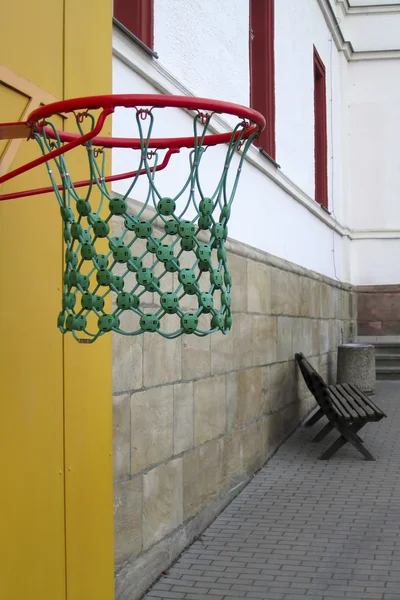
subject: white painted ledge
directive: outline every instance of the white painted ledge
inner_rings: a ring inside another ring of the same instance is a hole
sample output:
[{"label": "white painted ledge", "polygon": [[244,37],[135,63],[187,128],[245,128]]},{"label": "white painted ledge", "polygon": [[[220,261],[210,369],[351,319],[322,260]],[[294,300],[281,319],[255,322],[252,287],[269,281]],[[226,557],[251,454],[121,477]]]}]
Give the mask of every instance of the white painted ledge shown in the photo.
[{"label": "white painted ledge", "polygon": [[351,230],[350,235],[351,240],[387,240],[400,239],[400,229],[387,229],[383,230],[377,229],[364,229],[360,230]]},{"label": "white painted ledge", "polygon": [[372,3],[370,4],[366,3],[354,6],[350,5],[349,0],[334,0],[336,4],[341,8],[344,15],[351,14],[377,14],[400,13],[400,2],[389,4],[389,3],[381,5]]},{"label": "white painted ledge", "polygon": [[[317,0],[319,6],[332,36],[334,42],[338,51],[342,52],[349,62],[379,60],[387,60],[400,59],[400,48],[385,50],[380,50],[372,49],[361,51],[355,51],[350,41],[346,41],[340,26],[340,19],[337,18],[329,0]],[[384,12],[378,10],[366,10],[377,8],[373,6],[367,7],[361,7],[363,11],[353,11],[353,8],[345,14],[352,14],[355,12],[359,14]],[[390,5],[391,10],[386,12],[400,12],[400,4],[398,5]],[[337,5],[340,5],[343,10],[348,5],[346,1],[335,0]]]}]

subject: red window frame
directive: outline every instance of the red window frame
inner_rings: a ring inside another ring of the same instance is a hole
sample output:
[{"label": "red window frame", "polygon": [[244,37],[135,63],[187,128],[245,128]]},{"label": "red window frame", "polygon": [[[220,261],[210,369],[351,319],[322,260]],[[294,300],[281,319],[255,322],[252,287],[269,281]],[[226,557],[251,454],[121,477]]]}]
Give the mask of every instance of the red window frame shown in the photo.
[{"label": "red window frame", "polygon": [[314,45],[313,50],[314,82],[314,146],[315,168],[315,201],[322,205],[324,208],[328,209],[328,178],[327,155],[327,123],[326,100],[326,71],[324,65]]},{"label": "red window frame", "polygon": [[153,0],[114,0],[114,17],[127,29],[145,44],[149,48],[153,50],[154,9]]},{"label": "red window frame", "polygon": [[274,0],[250,0],[250,106],[264,115],[266,119],[266,128],[255,143],[262,148],[269,156],[275,160],[276,156],[275,131],[275,67],[274,44]]}]

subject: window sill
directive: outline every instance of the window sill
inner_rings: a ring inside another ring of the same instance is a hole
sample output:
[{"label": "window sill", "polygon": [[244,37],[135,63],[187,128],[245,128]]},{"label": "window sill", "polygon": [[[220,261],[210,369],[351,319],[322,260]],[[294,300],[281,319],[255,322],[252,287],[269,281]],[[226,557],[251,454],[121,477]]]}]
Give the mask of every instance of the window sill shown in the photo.
[{"label": "window sill", "polygon": [[113,24],[131,40],[143,50],[150,56],[155,59],[159,58],[158,54],[150,48],[130,31],[120,22],[113,16]]},{"label": "window sill", "polygon": [[272,163],[275,167],[280,169],[281,167],[263,148],[259,147],[258,148],[259,152]]}]

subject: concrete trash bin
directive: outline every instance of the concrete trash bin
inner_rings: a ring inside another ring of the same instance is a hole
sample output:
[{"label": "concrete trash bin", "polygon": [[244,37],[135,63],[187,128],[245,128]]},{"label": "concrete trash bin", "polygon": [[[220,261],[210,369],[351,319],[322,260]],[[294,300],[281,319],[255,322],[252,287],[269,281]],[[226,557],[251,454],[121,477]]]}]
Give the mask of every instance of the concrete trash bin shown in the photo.
[{"label": "concrete trash bin", "polygon": [[371,394],[375,392],[376,375],[375,358],[375,346],[368,344],[349,343],[338,346],[337,367],[337,383],[351,383],[357,385],[364,393]]}]

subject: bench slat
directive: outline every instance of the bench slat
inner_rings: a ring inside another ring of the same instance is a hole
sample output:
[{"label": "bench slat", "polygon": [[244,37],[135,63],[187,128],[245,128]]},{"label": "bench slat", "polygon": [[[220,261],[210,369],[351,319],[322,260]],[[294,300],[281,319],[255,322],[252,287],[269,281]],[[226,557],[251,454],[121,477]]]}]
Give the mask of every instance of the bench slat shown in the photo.
[{"label": "bench slat", "polygon": [[354,384],[345,384],[347,388],[348,386],[356,396],[361,398],[361,401],[365,402],[371,409],[374,413],[378,414],[381,418],[386,417],[386,414],[382,411],[380,407],[378,406],[365,394]]},{"label": "bench slat", "polygon": [[341,387],[343,388],[344,392],[348,394],[351,398],[355,408],[357,407],[369,418],[374,418],[376,414],[375,410],[366,402],[360,389],[360,394],[358,394],[357,391],[353,390],[352,389],[349,384],[342,384]]},{"label": "bench slat", "polygon": [[352,409],[356,414],[358,420],[365,420],[373,417],[373,413],[369,414],[365,409],[364,406],[359,404],[348,391],[343,384],[337,384],[337,388],[339,392],[345,400],[352,408]]},{"label": "bench slat", "polygon": [[347,400],[346,396],[342,392],[337,386],[328,386],[332,396],[334,396],[336,402],[342,406],[345,417],[347,420],[352,421],[359,420],[359,416],[358,414]]},{"label": "bench slat", "polygon": [[350,416],[348,412],[344,409],[343,405],[340,403],[334,394],[332,390],[328,389],[330,403],[333,410],[337,415],[340,419],[344,419],[349,420]]}]

